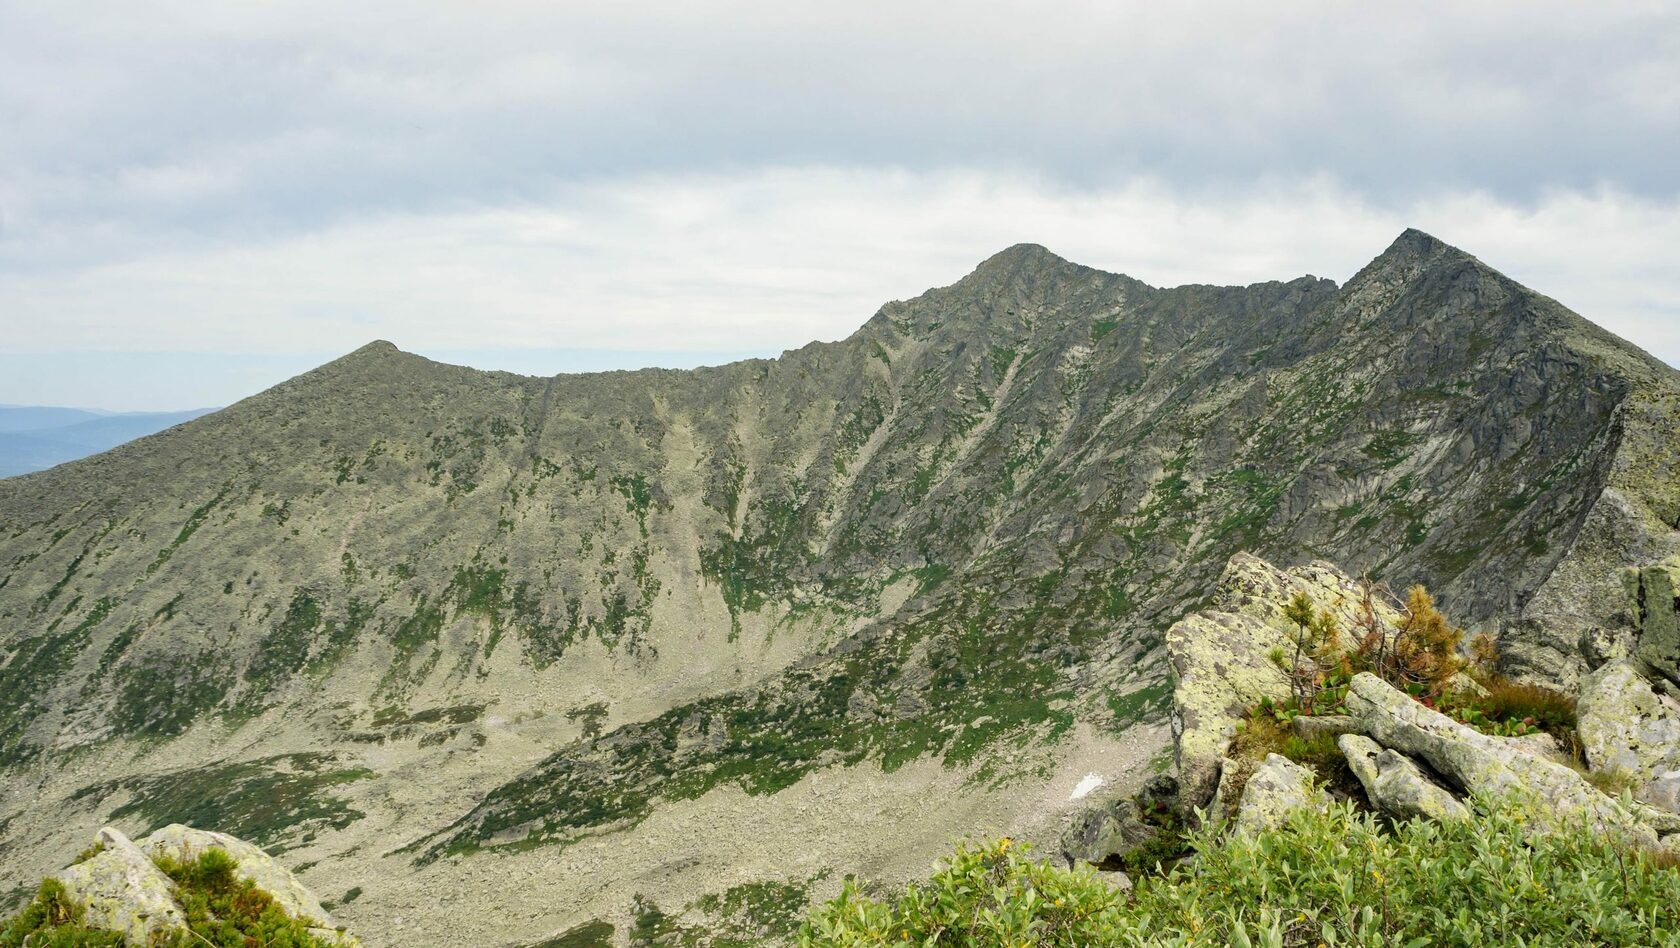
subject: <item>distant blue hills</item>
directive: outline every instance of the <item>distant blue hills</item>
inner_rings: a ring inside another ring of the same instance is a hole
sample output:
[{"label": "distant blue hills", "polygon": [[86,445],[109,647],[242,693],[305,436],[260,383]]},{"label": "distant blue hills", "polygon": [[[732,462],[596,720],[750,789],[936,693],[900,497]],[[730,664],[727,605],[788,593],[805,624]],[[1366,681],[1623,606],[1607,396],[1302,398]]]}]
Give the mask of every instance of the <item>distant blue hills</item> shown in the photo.
[{"label": "distant blue hills", "polygon": [[0,477],[9,477],[41,470],[106,450],[131,440],[157,432],[216,410],[209,408],[170,412],[116,412],[65,407],[0,405]]}]

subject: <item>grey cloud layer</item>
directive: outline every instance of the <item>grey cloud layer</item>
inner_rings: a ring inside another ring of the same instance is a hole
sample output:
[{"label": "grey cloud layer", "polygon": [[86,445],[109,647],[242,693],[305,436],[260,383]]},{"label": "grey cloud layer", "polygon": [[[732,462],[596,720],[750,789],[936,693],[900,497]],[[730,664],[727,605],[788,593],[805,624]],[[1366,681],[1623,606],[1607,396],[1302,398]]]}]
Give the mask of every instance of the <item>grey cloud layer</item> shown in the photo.
[{"label": "grey cloud layer", "polygon": [[1611,186],[1636,194],[1672,195],[1680,133],[1680,18],[1664,3],[1205,4],[989,3],[843,4],[378,3],[12,5],[0,8],[0,112],[9,131],[0,142],[6,234],[0,247],[11,266],[48,265],[79,246],[89,254],[125,238],[313,227],[359,213],[531,199],[556,179],[797,164],[1026,168],[1073,184],[1098,184],[1141,173],[1187,185],[1329,173],[1370,196],[1408,198],[1433,188],[1479,188],[1525,202],[1552,188]]},{"label": "grey cloud layer", "polygon": [[[1157,282],[1258,280],[1311,271],[1342,279],[1408,224],[1433,230],[1672,361],[1680,361],[1680,163],[1680,9],[1669,3],[1036,3],[623,3],[543,2],[29,3],[0,3],[0,353],[98,350],[331,354],[383,335],[411,348],[531,347],[769,351],[848,333],[882,301],[950,280],[1002,245],[1032,239],[1080,261]],[[146,404],[179,407],[205,398],[156,394]]]}]

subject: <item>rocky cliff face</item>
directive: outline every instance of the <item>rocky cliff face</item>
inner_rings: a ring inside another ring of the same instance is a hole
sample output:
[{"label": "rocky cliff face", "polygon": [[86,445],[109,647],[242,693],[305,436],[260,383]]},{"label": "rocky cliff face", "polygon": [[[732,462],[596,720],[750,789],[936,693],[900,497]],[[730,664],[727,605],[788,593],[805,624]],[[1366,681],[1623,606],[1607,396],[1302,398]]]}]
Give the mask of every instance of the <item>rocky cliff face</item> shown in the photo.
[{"label": "rocky cliff face", "polygon": [[380,342],[223,411],[111,453],[0,484],[0,884],[39,877],[106,821],[140,832],[178,821],[217,826],[262,845],[294,851],[316,890],[366,889],[339,913],[370,943],[533,942],[578,923],[620,925],[651,912],[769,930],[739,907],[794,904],[857,868],[879,877],[919,873],[955,832],[1034,833],[1092,772],[1111,782],[1145,773],[1166,742],[1164,630],[1205,598],[1232,554],[1249,549],[1279,563],[1325,558],[1397,583],[1427,582],[1457,619],[1503,628],[1512,672],[1573,681],[1592,631],[1630,627],[1619,570],[1674,553],[1680,509],[1680,381],[1674,371],[1427,234],[1409,232],[1344,286],[1313,277],[1251,286],[1155,288],[1023,245],[1001,252],[955,285],[886,306],[848,339],[720,368],[527,378],[435,364]]}]

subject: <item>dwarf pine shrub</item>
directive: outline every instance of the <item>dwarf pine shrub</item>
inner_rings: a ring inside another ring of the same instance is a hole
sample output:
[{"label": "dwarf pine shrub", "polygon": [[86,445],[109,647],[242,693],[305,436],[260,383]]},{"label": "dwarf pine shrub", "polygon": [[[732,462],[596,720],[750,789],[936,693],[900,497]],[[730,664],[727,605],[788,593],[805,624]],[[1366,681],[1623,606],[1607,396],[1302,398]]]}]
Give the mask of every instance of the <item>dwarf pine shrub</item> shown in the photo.
[{"label": "dwarf pine shrub", "polygon": [[1411,821],[1387,830],[1377,818],[1340,804],[1325,812],[1299,811],[1280,829],[1222,838],[1213,826],[1191,834],[1198,857],[1163,877],[1140,879],[1130,894],[1109,887],[1087,868],[1064,869],[1030,859],[1007,841],[961,846],[929,879],[887,899],[874,898],[850,881],[837,898],[816,910],[799,933],[801,946],[1219,946],[1462,946],[1680,945],[1680,873],[1668,859],[1635,851],[1587,830],[1536,833],[1523,805],[1476,800],[1473,819],[1456,822]]}]

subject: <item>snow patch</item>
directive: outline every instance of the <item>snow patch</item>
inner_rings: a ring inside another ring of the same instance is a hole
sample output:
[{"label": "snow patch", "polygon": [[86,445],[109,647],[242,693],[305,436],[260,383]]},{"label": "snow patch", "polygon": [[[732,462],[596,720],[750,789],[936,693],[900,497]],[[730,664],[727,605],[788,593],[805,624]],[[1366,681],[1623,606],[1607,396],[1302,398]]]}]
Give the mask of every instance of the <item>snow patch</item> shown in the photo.
[{"label": "snow patch", "polygon": [[1070,801],[1079,800],[1103,785],[1105,781],[1099,774],[1089,773],[1077,784],[1070,797]]}]

